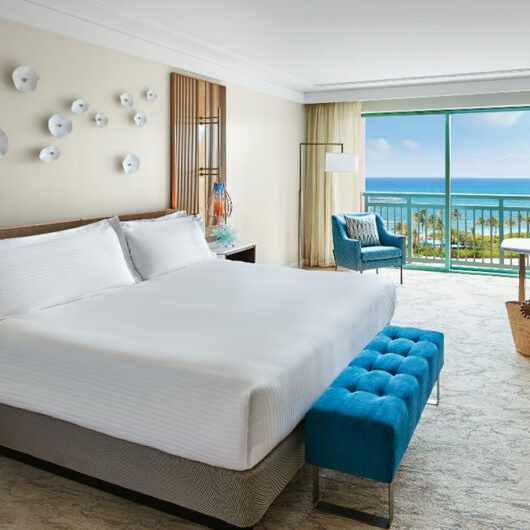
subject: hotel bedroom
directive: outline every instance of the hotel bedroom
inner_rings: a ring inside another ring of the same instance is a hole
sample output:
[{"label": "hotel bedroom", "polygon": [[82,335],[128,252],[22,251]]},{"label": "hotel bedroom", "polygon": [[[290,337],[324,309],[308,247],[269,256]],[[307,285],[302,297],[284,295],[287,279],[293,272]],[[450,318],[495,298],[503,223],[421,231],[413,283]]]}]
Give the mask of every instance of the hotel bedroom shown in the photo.
[{"label": "hotel bedroom", "polygon": [[525,296],[530,210],[530,66],[527,54],[529,5],[516,1],[423,2],[419,0],[269,2],[162,0],[0,0],[0,529],[231,528],[332,529],[382,527],[426,529],[530,528],[530,303]]}]

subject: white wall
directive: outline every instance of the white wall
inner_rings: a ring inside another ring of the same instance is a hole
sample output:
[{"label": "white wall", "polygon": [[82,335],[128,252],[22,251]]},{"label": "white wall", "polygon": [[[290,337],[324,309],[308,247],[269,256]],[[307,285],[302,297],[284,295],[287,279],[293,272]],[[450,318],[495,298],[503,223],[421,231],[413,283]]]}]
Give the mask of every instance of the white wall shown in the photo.
[{"label": "white wall", "polygon": [[[0,227],[150,210],[169,207],[170,157],[169,114],[169,73],[177,69],[0,19],[0,128],[7,133],[10,143],[9,153],[0,160]],[[227,86],[227,186],[234,199],[233,223],[238,227],[241,238],[258,242],[258,260],[268,263],[289,264],[296,260],[297,184],[298,180],[298,144],[305,136],[305,110],[301,104],[234,86]],[[15,66],[31,65],[41,77],[37,90],[29,95],[15,90],[10,78]],[[47,129],[47,118],[58,112],[72,119],[74,130],[68,138],[55,139]],[[137,174],[127,175],[121,169],[121,160],[127,153],[135,153],[141,158],[141,169]],[[63,153],[56,162],[47,165],[38,159],[39,150],[48,145],[58,145]],[[71,114],[71,101],[80,97],[90,100],[90,110],[83,116]],[[122,108],[118,94],[131,91],[135,99],[134,110]],[[147,113],[148,123],[144,128],[137,128],[131,118],[138,109]],[[93,117],[100,110],[110,118],[110,124],[102,130],[96,126]],[[160,96],[155,103],[148,103],[143,95],[147,88],[154,88]]]},{"label": "white wall", "polygon": [[299,144],[305,137],[305,110],[303,105],[280,98],[263,95],[244,88],[229,86],[227,90],[227,175],[228,189],[234,201],[234,211],[233,224],[242,239],[255,240],[258,244],[258,259],[263,262],[283,265],[297,263],[298,176],[299,172],[298,160]]}]

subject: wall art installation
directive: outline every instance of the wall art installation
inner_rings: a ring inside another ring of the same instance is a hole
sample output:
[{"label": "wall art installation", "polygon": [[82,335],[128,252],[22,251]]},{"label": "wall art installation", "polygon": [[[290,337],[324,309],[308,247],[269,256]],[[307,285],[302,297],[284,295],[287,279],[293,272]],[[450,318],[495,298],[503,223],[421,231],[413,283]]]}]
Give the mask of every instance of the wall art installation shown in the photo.
[{"label": "wall art installation", "polygon": [[158,97],[158,95],[156,91],[152,89],[150,89],[146,91],[146,99],[151,102],[155,102]]},{"label": "wall art installation", "polygon": [[28,93],[33,92],[36,88],[39,80],[39,76],[31,67],[27,66],[19,66],[13,71],[12,76],[13,82],[17,90]]},{"label": "wall art installation", "polygon": [[78,115],[84,114],[89,108],[89,103],[87,100],[83,99],[77,99],[72,103],[71,110],[74,113]]},{"label": "wall art installation", "polygon": [[130,108],[134,105],[134,100],[132,95],[128,93],[122,93],[120,96],[120,101],[123,107]]},{"label": "wall art installation", "polygon": [[39,157],[41,161],[49,163],[54,161],[60,156],[61,152],[59,148],[55,146],[49,146],[42,149],[39,155]]},{"label": "wall art installation", "polygon": [[147,119],[146,115],[142,112],[139,112],[134,115],[134,118],[133,118],[137,126],[142,127],[146,124],[147,120]]},{"label": "wall art installation", "polygon": [[99,113],[95,115],[95,121],[98,127],[102,128],[107,126],[109,122],[109,118],[103,113]]},{"label": "wall art installation", "polygon": [[58,138],[62,138],[67,137],[71,133],[72,129],[72,124],[71,120],[59,114],[55,114],[48,120],[48,127],[52,135]]},{"label": "wall art installation", "polygon": [[123,159],[122,164],[125,173],[129,174],[137,172],[139,170],[140,162],[139,158],[134,154],[129,154]]}]

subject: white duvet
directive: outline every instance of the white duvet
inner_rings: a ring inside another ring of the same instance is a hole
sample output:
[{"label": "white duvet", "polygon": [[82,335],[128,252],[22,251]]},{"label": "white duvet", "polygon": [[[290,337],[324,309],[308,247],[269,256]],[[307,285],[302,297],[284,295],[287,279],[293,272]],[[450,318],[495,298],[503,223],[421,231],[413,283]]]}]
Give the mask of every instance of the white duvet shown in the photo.
[{"label": "white duvet", "polygon": [[138,284],[48,309],[0,321],[0,402],[45,414],[136,443],[150,446],[179,456],[235,470],[250,469],[268,454],[302,419],[310,406],[348,363],[394,315],[395,289],[391,283],[373,275],[327,272],[313,272],[212,259]]}]

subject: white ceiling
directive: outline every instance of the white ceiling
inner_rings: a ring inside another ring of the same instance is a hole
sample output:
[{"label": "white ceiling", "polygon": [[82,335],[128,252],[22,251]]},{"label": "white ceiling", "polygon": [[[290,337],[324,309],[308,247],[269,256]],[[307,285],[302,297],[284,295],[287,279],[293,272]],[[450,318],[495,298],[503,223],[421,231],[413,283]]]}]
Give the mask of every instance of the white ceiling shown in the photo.
[{"label": "white ceiling", "polygon": [[451,84],[482,80],[511,80],[517,90],[530,89],[530,0],[178,0],[0,0],[0,16],[163,62],[204,75],[241,84],[301,101],[329,98],[333,91],[344,89],[365,89],[385,87]]}]

